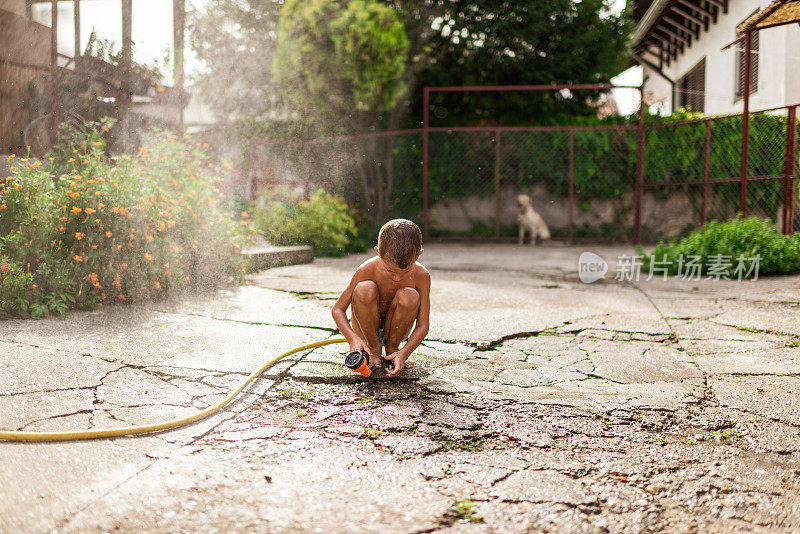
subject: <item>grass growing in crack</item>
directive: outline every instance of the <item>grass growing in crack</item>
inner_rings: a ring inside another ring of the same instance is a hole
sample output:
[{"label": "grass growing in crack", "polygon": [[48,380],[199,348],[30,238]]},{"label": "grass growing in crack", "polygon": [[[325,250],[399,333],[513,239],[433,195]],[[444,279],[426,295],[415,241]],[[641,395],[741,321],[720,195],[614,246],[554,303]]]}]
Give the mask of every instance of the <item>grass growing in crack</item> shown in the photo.
[{"label": "grass growing in crack", "polygon": [[369,439],[373,440],[377,439],[383,434],[383,430],[373,428],[365,427],[364,430],[366,438]]},{"label": "grass growing in crack", "polygon": [[744,434],[735,428],[737,423],[735,421],[731,421],[731,425],[729,427],[718,430],[713,430],[699,436],[691,437],[680,439],[669,440],[663,437],[659,437],[657,441],[660,445],[664,445],[674,443],[680,443],[686,445],[697,445],[704,441],[725,441],[731,438],[742,438]]},{"label": "grass growing in crack", "polygon": [[376,400],[370,397],[363,396],[352,402],[355,404],[365,404],[370,403],[375,401]]},{"label": "grass growing in crack", "polygon": [[284,388],[276,390],[284,399],[290,399],[296,396],[297,398],[305,400],[309,399],[311,396],[311,392],[297,391],[291,388]]},{"label": "grass growing in crack", "polygon": [[477,514],[474,503],[468,499],[456,499],[453,504],[452,515],[460,519],[475,523],[483,521],[483,517]]},{"label": "grass growing in crack", "polygon": [[441,447],[446,451],[454,449],[458,449],[466,451],[474,451],[478,448],[478,444],[474,441],[464,439],[466,440],[443,440],[439,442]]},{"label": "grass growing in crack", "polygon": [[419,400],[426,398],[427,394],[424,390],[421,390],[417,392],[414,397],[417,399],[421,399]]},{"label": "grass growing in crack", "polygon": [[773,330],[742,326],[733,326],[738,330],[753,333],[769,334],[788,337],[791,339],[786,344],[787,347],[795,347],[800,346],[800,334],[791,333],[774,331]]},{"label": "grass growing in crack", "polygon": [[589,413],[593,415],[597,419],[607,425],[614,425],[618,423],[608,418],[606,415],[599,411],[595,410],[589,410]]}]

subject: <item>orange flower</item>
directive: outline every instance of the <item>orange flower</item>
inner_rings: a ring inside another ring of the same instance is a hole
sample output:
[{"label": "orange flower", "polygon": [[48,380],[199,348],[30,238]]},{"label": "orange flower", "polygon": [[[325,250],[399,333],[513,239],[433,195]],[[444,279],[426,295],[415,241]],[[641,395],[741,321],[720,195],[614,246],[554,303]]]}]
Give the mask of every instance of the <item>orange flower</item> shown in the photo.
[{"label": "orange flower", "polygon": [[5,203],[0,205],[0,209],[6,209],[7,207],[7,206]]},{"label": "orange flower", "polygon": [[127,263],[120,263],[119,266],[122,270],[126,270],[128,266]]},{"label": "orange flower", "polygon": [[94,208],[87,207],[85,210],[85,212],[89,215],[94,214],[96,210],[92,209]]},{"label": "orange flower", "polygon": [[170,219],[170,220],[167,221],[167,227],[170,228],[171,228],[176,224],[175,221]]},{"label": "orange flower", "polygon": [[75,161],[75,159],[74,158],[70,158],[69,160],[68,158],[68,163],[76,162]]},{"label": "orange flower", "polygon": [[78,262],[82,262],[83,261],[82,257],[78,255],[74,255],[73,257],[74,261]]},{"label": "orange flower", "polygon": [[35,284],[35,283],[30,286],[34,289],[36,289],[38,287],[37,284]]},{"label": "orange flower", "polygon": [[85,238],[85,233],[77,232],[76,232],[75,236],[77,240],[81,240],[84,236]]},{"label": "orange flower", "polygon": [[62,221],[67,221],[68,219],[68,217],[64,216],[58,217],[60,218],[58,219]]},{"label": "orange flower", "polygon": [[126,296],[122,293],[121,292],[118,296],[118,299],[121,301],[125,301],[127,300]]},{"label": "orange flower", "polygon": [[112,238],[113,233],[111,231],[107,231],[106,234],[106,236],[110,238],[111,236]]},{"label": "orange flower", "polygon": [[62,233],[63,232],[67,229],[62,225],[59,227],[59,229]]},{"label": "orange flower", "polygon": [[147,260],[152,262],[154,260],[154,256],[148,253],[145,253],[145,257]]},{"label": "orange flower", "polygon": [[4,265],[0,266],[0,271],[7,271],[9,268],[10,267],[6,264],[2,264]]},{"label": "orange flower", "polygon": [[147,236],[146,234],[146,238],[148,242],[153,242],[154,240],[153,236],[148,234]]},{"label": "orange flower", "polygon": [[159,220],[156,226],[158,231],[164,231],[166,228],[166,226],[164,222]]},{"label": "orange flower", "polygon": [[74,205],[70,211],[75,214],[81,213],[82,209]]},{"label": "orange flower", "polygon": [[157,280],[154,285],[154,286],[156,289],[160,289],[161,287],[160,283]]}]

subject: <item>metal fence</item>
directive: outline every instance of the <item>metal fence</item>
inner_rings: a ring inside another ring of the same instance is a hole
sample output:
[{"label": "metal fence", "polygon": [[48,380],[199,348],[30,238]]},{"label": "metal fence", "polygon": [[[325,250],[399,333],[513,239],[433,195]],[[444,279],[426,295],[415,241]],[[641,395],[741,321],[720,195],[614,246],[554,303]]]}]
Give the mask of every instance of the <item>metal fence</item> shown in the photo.
[{"label": "metal fence", "polygon": [[343,195],[365,215],[379,221],[399,216],[418,220],[427,236],[448,239],[477,239],[512,240],[516,234],[516,194],[529,194],[535,208],[547,222],[555,239],[630,242],[649,242],[682,236],[711,220],[728,220],[740,212],[776,221],[782,231],[790,234],[800,222],[797,207],[797,105],[750,113],[746,173],[742,174],[742,115],[734,115],[673,122],[611,126],[488,127],[432,128],[291,142],[252,140],[250,148],[251,199],[277,186],[305,196],[318,187]]}]

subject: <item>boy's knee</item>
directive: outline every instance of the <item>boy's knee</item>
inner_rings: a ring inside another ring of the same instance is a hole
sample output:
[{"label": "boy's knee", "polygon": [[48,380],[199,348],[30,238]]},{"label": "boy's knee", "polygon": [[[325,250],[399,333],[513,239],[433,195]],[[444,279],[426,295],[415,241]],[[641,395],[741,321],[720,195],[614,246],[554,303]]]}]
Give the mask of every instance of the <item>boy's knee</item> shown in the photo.
[{"label": "boy's knee", "polygon": [[378,289],[376,283],[370,280],[366,280],[358,283],[354,289],[353,296],[353,300],[363,303],[374,301],[378,298]]},{"label": "boy's knee", "polygon": [[420,300],[419,293],[414,288],[408,287],[403,287],[398,290],[396,294],[397,304],[400,307],[408,309],[415,309],[419,306]]}]

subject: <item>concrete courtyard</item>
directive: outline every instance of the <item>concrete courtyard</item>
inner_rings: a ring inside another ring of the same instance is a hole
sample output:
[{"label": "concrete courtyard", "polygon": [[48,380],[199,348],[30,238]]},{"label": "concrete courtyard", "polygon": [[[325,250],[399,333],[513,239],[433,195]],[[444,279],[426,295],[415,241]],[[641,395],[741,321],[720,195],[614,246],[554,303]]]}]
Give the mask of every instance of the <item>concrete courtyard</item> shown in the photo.
[{"label": "concrete courtyard", "polygon": [[[79,442],[31,443],[0,442],[0,532],[404,532],[762,532],[800,531],[800,276],[763,278],[756,281],[614,280],[615,258],[634,252],[630,247],[430,244],[419,260],[432,271],[432,311],[429,337],[413,358],[419,365],[396,379],[363,379],[342,366],[346,345],[331,345],[293,356],[267,371],[240,399],[210,418],[184,428],[146,436]],[[187,295],[171,301],[74,312],[64,319],[0,321],[0,429],[63,430],[138,425],[186,415],[215,403],[265,360],[298,345],[336,336],[329,308],[366,254],[267,270],[252,276],[246,285],[199,296]],[[578,256],[587,249],[610,261],[609,275],[592,285],[578,281]]]}]

